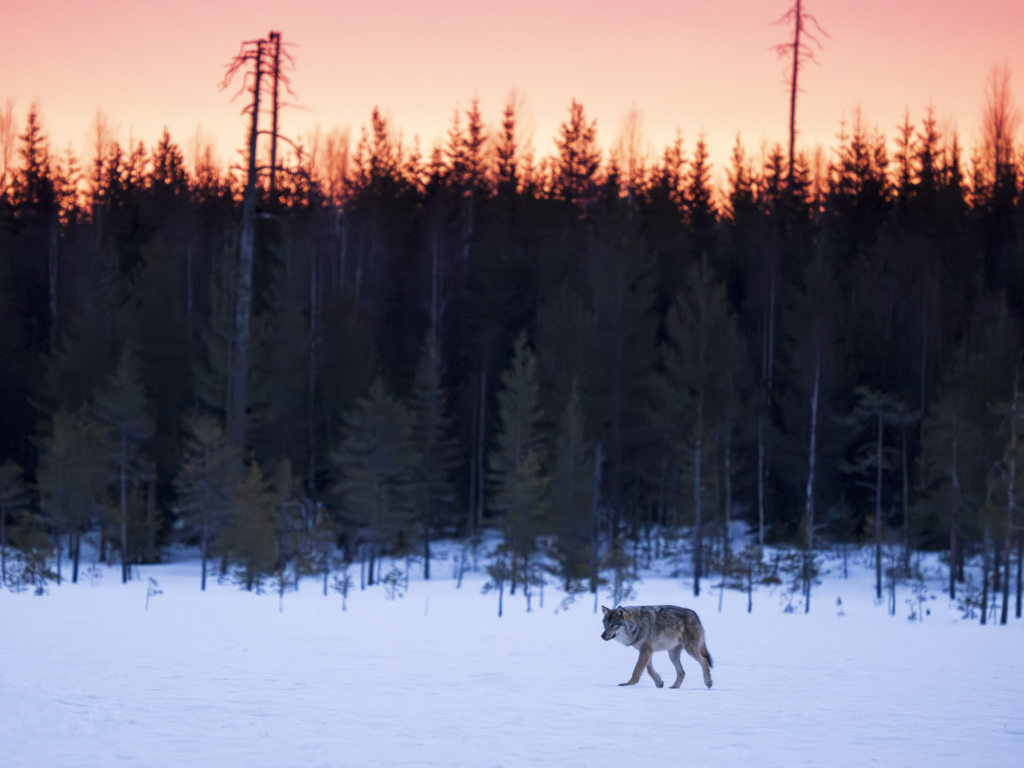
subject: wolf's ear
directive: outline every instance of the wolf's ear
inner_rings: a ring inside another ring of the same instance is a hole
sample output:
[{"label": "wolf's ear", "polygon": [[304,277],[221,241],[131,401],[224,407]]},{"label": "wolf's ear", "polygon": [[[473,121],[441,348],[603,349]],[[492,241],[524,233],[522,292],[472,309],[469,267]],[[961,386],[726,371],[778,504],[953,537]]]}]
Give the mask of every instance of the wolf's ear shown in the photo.
[{"label": "wolf's ear", "polygon": [[604,615],[607,615],[610,611],[607,607],[601,605]]}]

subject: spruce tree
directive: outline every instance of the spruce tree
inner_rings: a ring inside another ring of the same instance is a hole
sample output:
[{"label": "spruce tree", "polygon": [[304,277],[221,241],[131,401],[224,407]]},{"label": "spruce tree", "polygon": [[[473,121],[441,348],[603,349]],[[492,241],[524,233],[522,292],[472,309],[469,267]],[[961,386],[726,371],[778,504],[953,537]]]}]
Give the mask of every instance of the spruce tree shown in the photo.
[{"label": "spruce tree", "polygon": [[142,462],[141,444],[152,436],[153,429],[148,400],[139,381],[134,354],[130,347],[126,346],[121,353],[116,372],[110,379],[107,387],[96,395],[94,405],[96,417],[109,428],[110,456],[114,471],[113,479],[117,488],[122,569],[122,582],[126,584],[130,576],[130,560],[134,554],[129,539],[129,507],[130,483],[139,479]]},{"label": "spruce tree", "polygon": [[578,585],[587,575],[590,559],[589,548],[592,544],[592,511],[594,476],[593,449],[585,437],[584,416],[577,382],[574,378],[571,384],[568,400],[558,424],[550,492],[550,511],[555,541],[555,555],[558,561],[565,591],[570,593],[583,588]]},{"label": "spruce tree", "polygon": [[573,99],[568,120],[561,124],[556,142],[558,153],[553,170],[552,193],[554,197],[579,206],[585,211],[596,192],[596,177],[600,164],[601,153],[596,144],[596,120],[588,121],[582,104]]},{"label": "spruce tree", "polygon": [[410,399],[415,420],[412,433],[419,465],[417,469],[417,493],[420,512],[420,541],[424,562],[424,578],[430,579],[430,544],[434,529],[454,521],[450,508],[456,496],[451,480],[452,474],[462,464],[458,444],[451,435],[451,420],[448,416],[447,391],[443,384],[444,368],[438,342],[428,334],[420,364],[417,370]]},{"label": "spruce tree", "polygon": [[704,488],[709,472],[714,470],[713,436],[729,416],[729,387],[721,385],[734,377],[740,356],[739,338],[734,319],[727,304],[724,285],[716,281],[705,258],[691,270],[687,283],[678,293],[666,317],[665,330],[667,341],[662,347],[661,362],[663,372],[660,397],[654,415],[668,425],[670,438],[691,479],[693,511],[692,548],[694,595],[700,595],[700,581],[704,572],[703,542],[706,504]]},{"label": "spruce tree", "polygon": [[355,535],[368,543],[371,549],[371,585],[373,581],[373,559],[386,550],[404,552],[410,550],[415,536],[414,527],[417,516],[416,491],[417,469],[421,461],[412,438],[414,415],[387,391],[382,379],[378,378],[371,387],[366,397],[358,399],[355,407],[344,415],[345,436],[332,457],[338,472],[338,480],[333,490],[339,499],[342,519]]},{"label": "spruce tree", "polygon": [[102,508],[108,472],[104,459],[106,431],[83,410],[72,414],[62,406],[53,415],[49,421],[47,434],[39,441],[41,452],[37,478],[40,494],[40,512],[55,534],[59,553],[61,536],[67,535],[69,540],[69,553],[72,558],[72,582],[77,583],[81,534],[89,530],[92,520]]},{"label": "spruce tree", "polygon": [[266,580],[277,568],[277,497],[258,464],[254,460],[235,486],[228,506],[224,527],[220,537],[220,548],[229,562],[235,565],[237,582],[247,590],[261,590]]},{"label": "spruce tree", "polygon": [[589,329],[583,373],[579,379],[589,438],[601,441],[608,458],[607,472],[604,478],[612,539],[618,536],[625,508],[625,487],[633,473],[626,471],[627,464],[654,440],[647,406],[651,395],[651,372],[655,362],[658,325],[655,302],[656,275],[654,259],[638,217],[630,214],[628,206],[619,201],[611,204],[595,218],[594,236],[588,245],[584,276],[592,323]]},{"label": "spruce tree", "polygon": [[543,417],[535,358],[528,344],[526,332],[522,331],[514,343],[510,366],[501,375],[502,388],[498,395],[499,429],[494,446],[489,455],[489,479],[492,490],[488,508],[501,520],[507,545],[526,571],[528,560],[535,552],[537,539],[547,512],[547,493],[549,480],[545,472],[546,448],[541,426]]},{"label": "spruce tree", "polygon": [[198,532],[201,560],[201,591],[206,589],[207,563],[218,533],[223,527],[238,472],[237,452],[229,447],[219,420],[211,416],[192,413],[185,418],[185,457],[182,469],[174,484],[178,494],[180,512],[185,523]]},{"label": "spruce tree", "polygon": [[0,587],[7,582],[6,564],[7,560],[8,532],[10,524],[14,522],[13,513],[25,505],[29,501],[23,478],[22,468],[13,462],[5,462],[0,467]]}]

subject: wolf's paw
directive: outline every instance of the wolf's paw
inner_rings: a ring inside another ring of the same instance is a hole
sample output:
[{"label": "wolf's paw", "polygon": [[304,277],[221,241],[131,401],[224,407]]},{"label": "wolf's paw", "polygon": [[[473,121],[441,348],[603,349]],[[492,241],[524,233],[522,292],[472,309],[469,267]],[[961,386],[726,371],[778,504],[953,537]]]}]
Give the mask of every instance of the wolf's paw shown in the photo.
[{"label": "wolf's paw", "polygon": [[712,687],[713,683],[712,681],[708,681],[706,682],[706,686],[709,690]]},{"label": "wolf's paw", "polygon": [[658,689],[662,688],[664,685],[663,681],[659,680],[658,681],[654,681]]},{"label": "wolf's paw", "polygon": [[628,681],[623,683],[618,684],[620,688],[621,687],[634,685],[637,684],[633,681]]}]

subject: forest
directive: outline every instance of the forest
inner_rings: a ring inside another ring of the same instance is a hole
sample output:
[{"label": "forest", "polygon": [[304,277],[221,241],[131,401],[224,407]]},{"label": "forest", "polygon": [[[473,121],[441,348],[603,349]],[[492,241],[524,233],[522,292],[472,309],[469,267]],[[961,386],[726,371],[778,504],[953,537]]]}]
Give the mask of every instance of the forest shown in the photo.
[{"label": "forest", "polygon": [[[948,567],[948,592],[980,603],[982,616],[1021,617],[1024,467],[1020,321],[1024,315],[1024,156],[1008,68],[992,69],[975,142],[966,142],[930,110],[883,131],[855,111],[838,125],[834,146],[811,153],[736,142],[718,185],[704,136],[683,137],[651,155],[636,111],[601,145],[596,122],[573,100],[547,156],[525,142],[514,100],[490,123],[476,102],[455,111],[444,137],[425,150],[375,110],[355,138],[342,129],[286,138],[277,122],[287,81],[274,35],[242,48],[225,83],[241,90],[250,124],[238,165],[222,165],[204,142],[120,140],[101,112],[90,127],[87,157],[53,147],[36,105],[18,122],[10,101],[0,112],[0,553],[4,584],[18,590],[78,577],[83,539],[129,580],[133,564],[159,562],[173,546],[193,546],[202,558],[202,578],[234,578],[244,589],[285,588],[301,577],[323,579],[356,562],[365,585],[380,579],[384,560],[416,558],[429,579],[432,541],[464,541],[463,569],[480,557],[495,589],[532,590],[545,581],[573,596],[610,586],[619,601],[640,567],[668,558],[696,592],[713,576],[740,590],[785,579],[809,602],[823,552],[869,547],[878,599],[897,580],[912,578],[916,552],[939,551]],[[981,584],[964,575],[969,564],[981,566]]]}]

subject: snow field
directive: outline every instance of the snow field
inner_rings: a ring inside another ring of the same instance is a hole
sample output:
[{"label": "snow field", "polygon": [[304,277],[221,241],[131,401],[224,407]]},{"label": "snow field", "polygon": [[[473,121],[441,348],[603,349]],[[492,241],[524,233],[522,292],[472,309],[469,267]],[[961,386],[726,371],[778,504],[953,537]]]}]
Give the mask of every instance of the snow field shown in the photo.
[{"label": "snow field", "polygon": [[[354,588],[342,613],[340,595],[322,596],[321,585],[310,579],[285,596],[281,613],[276,594],[250,595],[227,583],[200,592],[197,561],[136,568],[137,580],[121,586],[118,567],[104,569],[102,578],[51,588],[47,597],[0,592],[0,766],[449,766],[602,765],[1015,766],[1024,764],[1024,620],[1002,627],[965,622],[940,593],[924,622],[908,622],[901,593],[895,618],[873,604],[872,573],[853,565],[849,581],[830,576],[816,589],[811,614],[783,613],[779,592],[755,591],[753,614],[746,613],[746,594],[725,592],[721,614],[709,580],[700,599],[680,580],[649,577],[629,604],[678,604],[698,610],[715,664],[713,689],[704,689],[698,664],[684,654],[685,680],[681,690],[657,689],[646,673],[636,687],[621,688],[636,662],[636,651],[600,640],[601,624],[590,595],[559,612],[560,591],[547,587],[544,607],[527,614],[523,597],[505,595],[505,616],[497,618],[497,595],[480,595],[481,577],[468,576],[458,591],[444,565],[435,569],[441,580],[412,580],[404,598],[388,601],[382,587]],[[657,653],[654,666],[670,684],[673,669],[666,653]],[[149,576],[164,590],[144,608]]]}]

